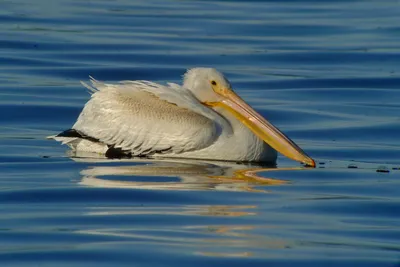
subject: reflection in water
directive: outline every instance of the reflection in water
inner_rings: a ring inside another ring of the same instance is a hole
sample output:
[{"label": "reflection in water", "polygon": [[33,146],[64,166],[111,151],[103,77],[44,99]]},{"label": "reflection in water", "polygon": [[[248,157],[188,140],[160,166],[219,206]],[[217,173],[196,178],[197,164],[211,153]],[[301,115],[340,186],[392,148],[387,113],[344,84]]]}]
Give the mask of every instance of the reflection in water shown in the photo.
[{"label": "reflection in water", "polygon": [[[273,249],[281,249],[289,246],[290,241],[259,235],[255,233],[259,228],[279,228],[275,225],[264,225],[241,224],[229,225],[233,222],[237,223],[237,218],[233,221],[229,217],[240,218],[259,216],[257,205],[186,205],[178,207],[170,207],[166,206],[158,207],[117,206],[109,207],[89,207],[86,216],[102,218],[111,216],[121,218],[141,218],[165,216],[175,218],[177,222],[182,221],[182,216],[189,219],[193,217],[195,222],[197,217],[208,217],[207,221],[202,223],[192,223],[162,226],[157,225],[117,227],[113,228],[80,230],[80,234],[105,236],[122,238],[134,242],[139,242],[143,245],[147,243],[163,243],[174,246],[183,246],[196,255],[216,257],[253,257],[255,252],[248,248]],[[82,176],[79,184],[92,187],[138,189],[165,190],[211,190],[257,192],[267,192],[264,187],[287,184],[287,181],[264,177],[260,174],[267,172],[292,169],[297,170],[304,168],[284,168],[280,169],[273,166],[263,166],[251,164],[240,164],[229,162],[203,161],[193,160],[143,160],[139,159],[121,160],[114,160],[72,157],[73,160],[93,164],[80,172]],[[227,218],[230,223],[220,223],[218,218]]]},{"label": "reflection in water", "polygon": [[[239,164],[228,162],[185,160],[155,160],[143,159],[115,160],[72,157],[73,160],[86,163],[78,184],[88,187],[107,188],[114,190],[118,188],[131,189],[133,193],[140,189],[149,189],[140,193],[158,198],[151,190],[168,190],[169,196],[186,195],[182,190],[234,191],[245,192],[266,192],[275,188],[276,192],[267,196],[260,194],[239,194],[241,199],[239,205],[232,204],[229,198],[218,200],[218,205],[195,205],[185,202],[185,198],[163,204],[163,199],[143,205],[131,200],[137,199],[134,193],[128,201],[110,201],[106,199],[91,206],[85,204],[83,215],[85,221],[91,222],[91,226],[74,232],[80,235],[94,236],[103,240],[111,240],[113,248],[120,247],[133,253],[139,248],[154,251],[156,247],[159,253],[175,253],[176,257],[192,255],[215,258],[227,257],[231,258],[252,259],[290,257],[303,257],[298,252],[319,250],[340,253],[351,248],[355,251],[361,249],[372,251],[378,249],[394,251],[398,246],[384,246],[376,240],[366,245],[364,241],[355,241],[337,233],[343,231],[331,224],[324,214],[316,215],[311,212],[293,212],[289,209],[301,201],[300,208],[308,203],[312,203],[312,209],[318,206],[315,201],[322,199],[320,195],[306,199],[291,196],[287,198],[280,194],[281,188],[276,185],[286,185],[290,182],[266,177],[280,171],[299,170],[306,175],[302,170],[311,170],[307,168],[277,168],[273,166],[259,166],[252,164]],[[349,174],[353,171],[341,166],[348,166],[348,162],[327,162],[322,172],[327,173],[327,170],[346,170]],[[358,163],[358,172],[350,177],[355,177],[364,165],[366,174],[374,164]],[[223,195],[218,192],[198,192],[205,195]],[[226,192],[224,196],[238,196],[237,192]],[[328,229],[326,234],[320,234],[323,229]],[[333,194],[323,195],[325,200]],[[323,183],[329,187],[329,180]],[[313,216],[312,223],[307,217]],[[310,235],[314,230],[318,234]],[[101,246],[106,243],[95,244]]]},{"label": "reflection in water", "polygon": [[[144,215],[148,214],[155,215],[187,215],[210,216],[239,217],[242,216],[251,216],[256,215],[256,211],[246,211],[249,209],[256,209],[256,206],[237,205],[231,206],[216,205],[214,206],[188,206],[177,212],[175,208],[170,209],[167,207],[157,208],[159,207],[133,208],[126,208],[118,207],[120,208],[113,207],[112,209],[100,208],[93,207],[90,212],[86,214],[94,216],[113,215]],[[102,209],[99,212],[98,209]]]},{"label": "reflection in water", "polygon": [[[256,256],[254,252],[248,251],[257,248],[261,250],[274,249],[283,249],[293,246],[294,242],[289,240],[266,236],[256,234],[257,228],[265,228],[278,229],[280,226],[270,225],[234,225],[196,224],[191,223],[186,225],[182,225],[178,222],[177,225],[169,225],[163,226],[157,225],[120,227],[110,228],[82,230],[77,231],[77,233],[87,235],[94,235],[123,238],[123,240],[134,243],[138,242],[143,245],[150,243],[164,244],[170,246],[183,246],[194,254],[199,255],[217,257],[249,257]],[[206,205],[204,206],[189,206],[179,209],[168,207],[112,207],[104,208],[97,207],[93,208],[85,215],[98,217],[109,216],[117,216],[122,219],[130,216],[134,216],[139,219],[148,216],[158,216],[175,217],[177,221],[181,221],[180,217],[191,217],[204,216],[209,217],[212,223],[216,218],[233,217],[258,216],[257,206],[236,205],[226,206],[218,206]]]},{"label": "reflection in water", "polygon": [[[280,168],[250,164],[241,164],[230,162],[187,160],[151,160],[132,159],[128,160],[118,160],[124,165],[114,166],[91,166],[86,169],[81,171],[82,178],[79,184],[94,187],[119,188],[146,189],[157,190],[211,190],[234,191],[263,192],[267,192],[266,190],[254,188],[257,186],[266,186],[287,184],[287,181],[272,178],[262,177],[259,173],[263,172],[285,170],[300,170],[305,168],[300,167],[292,168]],[[73,160],[82,162],[99,163],[115,163],[115,160],[111,161],[106,159],[82,158],[73,158]],[[132,165],[126,165],[127,162]]]}]

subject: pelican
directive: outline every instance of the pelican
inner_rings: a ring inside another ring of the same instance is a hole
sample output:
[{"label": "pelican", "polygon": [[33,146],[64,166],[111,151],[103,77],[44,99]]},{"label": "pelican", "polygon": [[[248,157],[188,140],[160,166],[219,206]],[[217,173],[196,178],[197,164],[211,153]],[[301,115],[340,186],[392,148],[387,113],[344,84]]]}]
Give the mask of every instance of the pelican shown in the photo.
[{"label": "pelican", "polygon": [[148,81],[122,81],[116,84],[107,84],[90,77],[91,85],[81,82],[91,93],[91,98],[86,104],[72,128],[54,136],[49,137],[69,146],[72,150],[77,151],[100,153],[108,157],[141,157],[146,156],[220,160],[229,161],[241,161],[274,163],[277,158],[277,151],[290,158],[310,166],[315,166],[315,162],[298,146],[277,128],[261,116],[233,91],[230,82],[214,68],[192,68],[183,75],[183,86],[172,83],[163,85]]}]

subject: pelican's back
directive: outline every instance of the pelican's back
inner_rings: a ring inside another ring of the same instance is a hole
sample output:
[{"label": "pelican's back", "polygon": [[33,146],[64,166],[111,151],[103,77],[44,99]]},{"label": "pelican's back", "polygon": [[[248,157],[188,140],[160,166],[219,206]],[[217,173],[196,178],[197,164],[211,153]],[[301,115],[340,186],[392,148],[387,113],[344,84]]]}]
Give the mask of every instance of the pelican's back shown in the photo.
[{"label": "pelican's back", "polygon": [[[135,156],[153,155],[157,153],[177,154],[204,148],[212,144],[218,137],[218,126],[216,122],[208,117],[210,116],[204,108],[189,91],[176,85],[165,86],[153,83],[140,81],[134,82],[124,82],[116,85],[102,83],[92,79],[93,87],[85,84],[93,93],[90,100],[86,104],[73,127],[73,135],[69,141],[60,138],[69,138],[66,133],[59,135],[53,138],[62,141],[74,149],[79,150],[84,147],[88,151],[88,142],[104,145],[100,148],[93,144],[97,151],[92,152],[106,153],[109,149],[118,150],[128,155]],[[82,142],[86,142],[83,147]]]}]

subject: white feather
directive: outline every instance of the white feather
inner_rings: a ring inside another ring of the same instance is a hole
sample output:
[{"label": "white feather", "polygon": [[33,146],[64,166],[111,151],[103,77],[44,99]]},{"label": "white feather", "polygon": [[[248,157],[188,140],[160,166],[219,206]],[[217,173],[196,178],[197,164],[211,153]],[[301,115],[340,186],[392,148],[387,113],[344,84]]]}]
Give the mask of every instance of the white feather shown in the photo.
[{"label": "white feather", "polygon": [[112,145],[135,155],[150,154],[154,152],[167,150],[174,154],[200,149],[210,146],[218,137],[218,129],[222,127],[217,122],[226,123],[218,114],[200,104],[191,92],[175,84],[165,86],[145,81],[125,81],[118,84],[106,84],[91,78],[92,86],[82,83],[93,93],[90,100],[86,104],[73,128],[83,134],[99,140],[108,145]]},{"label": "white feather", "polygon": [[247,161],[275,161],[277,155],[275,151],[259,138],[230,112],[220,108],[208,108],[201,102],[220,101],[220,96],[213,91],[209,82],[217,80],[224,88],[230,88],[229,82],[216,69],[202,68],[196,68],[187,72],[184,77],[184,86],[171,83],[162,85],[148,81],[123,81],[117,84],[107,84],[90,77],[91,84],[81,83],[91,92],[91,98],[86,104],[73,127],[76,132],[67,130],[63,135],[49,137],[62,142],[77,151],[104,153],[111,147],[123,150],[134,156],[148,155],[174,157],[205,159]]}]

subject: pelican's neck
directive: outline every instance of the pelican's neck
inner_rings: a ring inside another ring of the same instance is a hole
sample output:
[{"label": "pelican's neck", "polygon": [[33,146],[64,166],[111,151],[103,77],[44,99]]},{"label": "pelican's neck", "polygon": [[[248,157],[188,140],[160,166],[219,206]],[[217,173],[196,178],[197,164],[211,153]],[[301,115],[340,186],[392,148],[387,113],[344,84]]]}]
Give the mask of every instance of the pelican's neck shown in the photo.
[{"label": "pelican's neck", "polygon": [[222,150],[227,149],[233,153],[240,159],[252,161],[261,161],[259,160],[269,161],[273,162],[276,158],[276,151],[274,150],[267,144],[257,136],[245,125],[235,117],[232,113],[225,109],[220,107],[215,107],[214,110],[222,116],[227,122],[231,130],[231,134],[229,134],[223,129],[222,133],[219,140],[217,147]]},{"label": "pelican's neck", "polygon": [[255,138],[259,139],[251,130],[235,117],[232,113],[225,109],[217,106],[213,109],[228,122],[232,132],[231,134],[237,138],[243,139],[244,138],[251,138],[251,139]]}]

